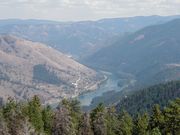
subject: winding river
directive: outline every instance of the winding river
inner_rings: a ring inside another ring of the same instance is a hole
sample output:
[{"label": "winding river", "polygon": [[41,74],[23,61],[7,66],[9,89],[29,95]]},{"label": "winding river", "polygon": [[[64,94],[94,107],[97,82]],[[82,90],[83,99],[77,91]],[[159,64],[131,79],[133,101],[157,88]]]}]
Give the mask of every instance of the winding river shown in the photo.
[{"label": "winding river", "polygon": [[109,74],[111,73],[107,74],[106,73],[107,79],[107,80],[101,84],[99,88],[97,90],[86,93],[83,94],[78,97],[79,100],[83,106],[88,106],[90,105],[92,100],[93,100],[93,98],[100,96],[102,96],[104,92],[105,94],[106,92],[114,90],[114,91],[118,91],[122,90],[123,86],[122,88],[117,86],[119,78],[113,74]]}]

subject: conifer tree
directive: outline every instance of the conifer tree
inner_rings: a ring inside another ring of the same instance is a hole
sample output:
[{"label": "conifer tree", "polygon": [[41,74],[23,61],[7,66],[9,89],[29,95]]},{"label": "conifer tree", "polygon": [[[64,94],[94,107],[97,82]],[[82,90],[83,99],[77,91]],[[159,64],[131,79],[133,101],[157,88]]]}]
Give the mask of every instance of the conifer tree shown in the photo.
[{"label": "conifer tree", "polygon": [[91,119],[92,127],[94,134],[95,135],[107,135],[107,125],[105,117],[105,109],[103,105],[104,104],[99,104],[93,111],[92,109],[91,115],[90,113]]},{"label": "conifer tree", "polygon": [[164,109],[164,113],[165,125],[166,134],[169,133],[173,135],[176,135],[180,134],[180,98],[178,98],[174,101],[170,102],[170,104]]},{"label": "conifer tree", "polygon": [[107,126],[107,134],[110,135],[116,135],[117,132],[118,134],[118,127],[119,123],[118,118],[116,112],[116,110],[114,106],[107,108],[106,118]]},{"label": "conifer tree", "polygon": [[69,100],[65,99],[61,102],[61,106],[69,110],[69,111],[72,121],[74,127],[73,127],[75,130],[76,134],[78,134],[78,130],[80,122],[81,114],[81,110],[80,103],[77,99],[73,99]]},{"label": "conifer tree", "polygon": [[162,131],[164,127],[164,123],[165,125],[164,120],[164,116],[160,109],[160,106],[156,104],[156,106],[155,104],[153,108],[152,109],[152,114],[150,118],[150,128],[152,129],[157,128],[161,130]]},{"label": "conifer tree", "polygon": [[91,127],[90,122],[89,114],[88,113],[84,113],[81,118],[79,126],[79,135],[92,135],[93,134],[92,131]]},{"label": "conifer tree", "polygon": [[9,135],[7,125],[4,119],[3,114],[1,108],[0,111],[0,135]]},{"label": "conifer tree", "polygon": [[121,115],[120,113],[119,119],[120,123],[119,124],[119,134],[126,135],[132,135],[133,129],[133,121],[130,115],[125,111],[123,111]]},{"label": "conifer tree", "polygon": [[73,125],[72,118],[68,109],[66,108],[61,107],[61,108],[58,109],[55,113],[54,119],[53,122],[52,134],[55,135],[76,135],[76,130],[75,130]]},{"label": "conifer tree", "polygon": [[44,108],[42,112],[42,117],[44,125],[44,131],[47,135],[51,135],[52,133],[51,134],[52,129],[52,125],[53,115],[53,111],[52,111],[50,106],[48,106]]},{"label": "conifer tree", "polygon": [[29,119],[32,124],[37,132],[42,133],[44,129],[43,130],[44,125],[42,117],[42,109],[40,100],[38,96],[34,96],[30,102],[29,100],[27,111]]},{"label": "conifer tree", "polygon": [[158,128],[154,128],[153,130],[152,128],[152,132],[151,130],[150,135],[161,135],[161,133],[159,129]]},{"label": "conifer tree", "polygon": [[32,132],[35,135],[35,133],[33,129],[25,116],[22,111],[22,106],[21,104],[14,101],[13,99],[9,98],[7,103],[6,104],[3,108],[3,113],[5,120],[7,124],[8,132],[11,135],[25,135],[23,134],[30,135]]},{"label": "conifer tree", "polygon": [[142,116],[138,115],[137,120],[135,124],[135,133],[139,135],[148,135],[148,128],[149,122],[149,118],[147,113],[143,114]]}]

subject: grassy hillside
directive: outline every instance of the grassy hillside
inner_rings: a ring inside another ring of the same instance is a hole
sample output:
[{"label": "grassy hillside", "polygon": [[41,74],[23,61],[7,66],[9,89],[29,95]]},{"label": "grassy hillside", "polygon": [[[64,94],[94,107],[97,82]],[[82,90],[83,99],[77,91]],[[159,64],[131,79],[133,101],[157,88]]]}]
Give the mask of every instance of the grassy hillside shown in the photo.
[{"label": "grassy hillside", "polygon": [[58,102],[64,97],[69,98],[73,96],[77,96],[80,93],[89,90],[93,90],[96,88],[97,84],[102,78],[102,76],[100,76],[93,70],[79,63],[71,58],[60,52],[52,48],[50,48],[43,44],[22,39],[14,36],[8,35],[1,35],[0,38],[0,97],[7,99],[9,96],[14,97],[20,100],[24,100],[28,99],[34,95],[38,95],[43,98],[44,103],[49,103],[49,104],[53,103]]}]

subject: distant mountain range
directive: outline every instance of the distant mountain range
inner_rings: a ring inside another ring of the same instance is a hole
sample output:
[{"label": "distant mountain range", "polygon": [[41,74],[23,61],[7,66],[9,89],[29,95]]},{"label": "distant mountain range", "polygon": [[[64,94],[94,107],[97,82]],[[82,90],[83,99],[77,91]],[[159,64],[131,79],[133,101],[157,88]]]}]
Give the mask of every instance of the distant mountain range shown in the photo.
[{"label": "distant mountain range", "polygon": [[118,40],[117,42],[107,47],[100,50],[90,57],[84,60],[84,62],[93,67],[113,72],[117,74],[126,73],[130,74],[135,77],[137,81],[142,85],[149,85],[172,80],[180,79],[180,18],[175,20],[171,21],[164,24],[149,26]]},{"label": "distant mountain range", "polygon": [[117,38],[121,37],[129,33],[134,32],[144,27],[156,24],[160,24],[171,20],[176,18],[180,18],[180,16],[168,16],[164,17],[160,16],[146,16],[148,17],[138,16],[140,17],[119,18],[109,19],[105,19],[97,21],[93,21],[71,22],[58,22],[42,20],[20,20],[16,19],[12,20],[0,20],[0,33],[12,34],[29,40],[41,42],[70,55],[71,55],[75,58],[81,59],[92,54],[101,48],[112,44],[112,42],[115,42]]},{"label": "distant mountain range", "polygon": [[10,96],[21,100],[28,99],[34,95],[39,95],[44,103],[48,103],[50,104],[54,103],[59,102],[60,99],[65,98],[70,98],[78,95],[79,94],[88,90],[94,90],[98,84],[102,77],[98,75],[95,71],[84,66],[66,55],[43,44],[29,41],[9,35],[0,35],[0,97],[6,99]]},{"label": "distant mountain range", "polygon": [[[91,69],[89,67],[106,71],[113,73],[120,77],[122,81],[117,84],[121,87],[121,83],[131,80],[133,80],[133,88],[139,88],[163,82],[180,79],[180,19],[174,19],[176,18],[180,18],[180,16],[169,16],[165,17],[157,16],[150,16],[146,17],[117,18],[113,19],[105,19],[97,21],[69,22],[58,22],[42,20],[0,20],[0,33],[7,33],[0,35],[0,95],[5,98],[9,96],[15,97],[18,99],[27,99],[36,94],[40,96],[47,103],[54,103],[63,98],[64,97],[70,98],[88,90],[92,90],[96,89],[99,83],[104,79],[102,75]],[[75,61],[76,57],[81,62],[87,66],[85,66]],[[108,99],[112,99],[113,92],[108,97]],[[117,101],[115,97],[113,102]]]}]

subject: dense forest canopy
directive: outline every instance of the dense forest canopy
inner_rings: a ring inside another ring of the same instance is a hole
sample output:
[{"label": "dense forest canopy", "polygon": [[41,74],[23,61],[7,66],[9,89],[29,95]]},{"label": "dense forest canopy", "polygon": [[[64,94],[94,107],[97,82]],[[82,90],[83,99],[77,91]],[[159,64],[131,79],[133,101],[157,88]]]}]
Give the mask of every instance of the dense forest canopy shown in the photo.
[{"label": "dense forest canopy", "polygon": [[9,98],[8,102],[0,108],[0,135],[180,135],[180,98],[170,102],[165,108],[161,109],[158,103],[151,108],[152,114],[145,113],[139,114],[135,117],[132,117],[128,112],[124,110],[119,113],[117,113],[114,107],[105,108],[103,104],[100,104],[93,110],[91,112],[85,113],[81,111],[80,102],[74,99],[72,100],[68,100],[64,99],[57,108],[58,109],[53,110],[50,106],[42,106],[38,97],[34,96],[30,101],[21,103]]},{"label": "dense forest canopy", "polygon": [[117,105],[116,108],[119,112],[120,111],[123,109],[127,110],[131,115],[134,115],[138,113],[142,113],[146,111],[150,112],[153,110],[151,110],[154,105],[155,104],[159,104],[161,108],[162,108],[167,105],[170,100],[174,100],[175,98],[180,97],[180,81],[170,81],[172,82],[163,83],[156,85],[140,90],[131,92],[131,93],[125,96],[122,99]]}]

